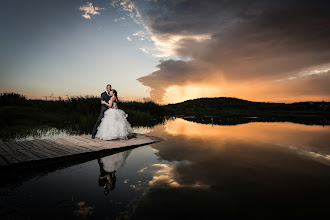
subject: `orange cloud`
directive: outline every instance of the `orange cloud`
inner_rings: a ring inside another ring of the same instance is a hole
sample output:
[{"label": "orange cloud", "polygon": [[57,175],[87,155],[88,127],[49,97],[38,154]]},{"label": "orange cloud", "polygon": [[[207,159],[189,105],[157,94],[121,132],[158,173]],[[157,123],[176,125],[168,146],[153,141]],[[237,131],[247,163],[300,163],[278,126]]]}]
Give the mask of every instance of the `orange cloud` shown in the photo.
[{"label": "orange cloud", "polygon": [[[330,32],[328,26],[330,18],[324,6],[320,5],[298,2],[277,1],[275,2],[253,1],[248,5],[243,1],[236,3],[224,3],[220,1],[212,0],[210,1],[190,1],[183,5],[173,1],[169,4],[160,2],[161,7],[144,10],[141,14],[145,21],[144,25],[148,30],[156,46],[167,49],[168,54],[177,56],[181,59],[161,60],[156,71],[137,79],[145,86],[150,88],[150,95],[155,101],[163,103],[206,96],[221,96],[234,97],[257,101],[283,101],[288,102],[310,100],[328,100],[330,92],[328,86],[330,82],[328,69],[324,68],[321,72],[314,71],[330,64]],[[310,70],[310,74],[301,75],[301,71]]]}]

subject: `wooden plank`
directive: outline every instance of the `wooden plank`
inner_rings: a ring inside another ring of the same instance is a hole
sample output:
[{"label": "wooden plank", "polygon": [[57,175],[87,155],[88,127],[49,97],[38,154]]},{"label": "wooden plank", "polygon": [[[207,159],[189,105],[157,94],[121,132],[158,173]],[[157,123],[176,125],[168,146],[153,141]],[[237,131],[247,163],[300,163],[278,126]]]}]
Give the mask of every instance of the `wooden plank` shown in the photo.
[{"label": "wooden plank", "polygon": [[[93,139],[90,137],[86,135],[82,135],[78,137],[84,140],[93,142],[98,144],[98,147],[102,149],[103,148],[107,149],[112,148],[117,148],[126,144],[121,143],[119,139],[113,140],[104,140],[97,138]],[[126,140],[125,141],[124,139],[125,143],[127,143]]]},{"label": "wooden plank", "polygon": [[58,145],[56,142],[52,141],[49,139],[50,140],[44,139],[40,140],[37,140],[38,142],[46,148],[50,150],[54,151],[64,156],[72,154],[72,152],[70,150],[63,148],[63,146]]},{"label": "wooden plank", "polygon": [[22,147],[16,144],[17,143],[13,141],[10,141],[6,142],[8,146],[9,143],[9,147],[13,150],[16,151],[20,149],[24,149]]},{"label": "wooden plank", "polygon": [[76,149],[73,145],[72,147],[72,144],[65,141],[61,140],[57,138],[58,139],[54,139],[50,140],[62,146],[68,151],[73,152],[71,153],[77,154],[86,152],[85,148],[84,150],[77,148]]},{"label": "wooden plank", "polygon": [[31,152],[24,150],[26,149],[19,149],[21,150],[17,150],[22,154],[25,155],[25,156],[30,158],[30,160],[38,160],[43,159],[38,156],[34,154],[30,151]]},{"label": "wooden plank", "polygon": [[96,142],[90,142],[82,138],[75,136],[73,136],[72,135],[71,140],[77,141],[79,143],[83,143],[88,147],[92,149],[96,149],[100,148],[100,144]]},{"label": "wooden plank", "polygon": [[80,154],[95,152],[102,150],[125,147],[152,143],[161,140],[148,135],[137,135],[133,138],[126,140],[113,140],[107,141],[99,139],[92,139],[87,135],[83,135],[81,136],[71,136],[62,138],[46,139],[36,140],[18,141],[0,142],[0,166],[3,167],[9,166],[12,164],[16,164],[21,162],[45,160],[52,158],[56,158],[68,156],[77,156]]},{"label": "wooden plank", "polygon": [[89,148],[99,151],[97,150],[101,150],[103,149],[102,144],[103,143],[97,142],[92,142],[86,141],[86,139],[79,137],[72,137],[80,143],[80,142],[84,142]]},{"label": "wooden plank", "polygon": [[[90,144],[94,146],[97,145],[95,146],[99,146],[99,142],[100,143],[103,141],[97,138],[96,139],[92,139],[84,136],[74,136],[72,137],[80,140],[81,140]],[[99,140],[101,141],[98,141]]]},{"label": "wooden plank", "polygon": [[43,159],[40,156],[36,155],[27,147],[25,146],[27,145],[23,145],[18,142],[9,142],[7,143],[11,143],[12,146],[16,146],[17,151],[24,155],[32,160],[36,160]]},{"label": "wooden plank", "polygon": [[73,137],[69,139],[66,139],[66,141],[73,143],[73,144],[79,146],[77,147],[82,147],[86,149],[88,151],[95,151],[100,150],[97,147],[84,142],[81,140],[77,139]]},{"label": "wooden plank", "polygon": [[2,166],[9,165],[9,164],[0,154],[0,165]]},{"label": "wooden plank", "polygon": [[56,157],[62,156],[63,155],[53,150],[50,150],[37,142],[36,140],[32,140],[30,141],[25,141],[25,144],[29,145],[36,151],[40,154],[46,155],[46,156],[51,158]]},{"label": "wooden plank", "polygon": [[34,143],[33,144],[37,145],[41,148],[45,150],[43,151],[47,151],[50,155],[51,154],[55,156],[62,156],[67,154],[63,153],[62,152],[62,151],[56,149],[58,148],[55,148],[46,144],[45,142],[38,140],[32,140],[34,141],[30,141]]},{"label": "wooden plank", "polygon": [[117,140],[102,140],[97,138],[93,139],[86,135],[82,135],[78,137],[87,140],[91,140],[100,143],[100,147],[103,148],[107,149],[124,147],[126,146],[143,144],[146,142],[155,142],[152,139],[144,135],[138,136],[138,134],[135,134],[135,137],[132,138],[132,137],[127,140],[115,139]]},{"label": "wooden plank", "polygon": [[71,147],[69,148],[71,149],[79,151],[78,153],[83,153],[90,152],[91,150],[87,148],[82,145],[80,145],[72,141],[59,139],[58,141],[60,141],[67,146]]},{"label": "wooden plank", "polygon": [[91,150],[87,147],[89,147],[89,144],[79,141],[78,140],[71,137],[70,138],[66,137],[68,138],[60,138],[60,140],[76,145],[79,147],[80,147],[86,150]]},{"label": "wooden plank", "polygon": [[0,153],[1,155],[7,153],[1,146],[3,145],[3,142],[0,142]]},{"label": "wooden plank", "polygon": [[[94,151],[98,151],[103,149],[101,144],[90,144],[86,143],[84,146]],[[83,142],[83,140],[77,139],[76,140],[77,143]]]},{"label": "wooden plank", "polygon": [[26,151],[23,146],[18,144],[18,142],[10,141],[8,142],[5,143],[5,144],[18,154],[21,154],[18,156],[18,160],[23,161],[27,161],[39,159],[39,158],[32,154]]},{"label": "wooden plank", "polygon": [[77,148],[70,143],[67,142],[59,139],[57,138],[55,139],[50,140],[53,141],[55,145],[56,144],[61,147],[65,150],[69,152],[71,152],[71,154],[76,154],[85,153],[86,151],[87,150],[83,150],[79,148]]},{"label": "wooden plank", "polygon": [[20,161],[18,160],[12,155],[8,153],[5,149],[8,148],[2,141],[0,144],[1,154],[4,158],[7,161],[11,164],[13,163],[17,163]]},{"label": "wooden plank", "polygon": [[128,145],[129,145],[127,141],[124,145],[120,140],[113,141],[113,140],[111,141],[104,141],[103,145],[101,146],[108,148],[118,148],[123,146],[127,144]]},{"label": "wooden plank", "polygon": [[71,136],[71,139],[79,140],[91,146],[99,146],[99,143],[95,141],[89,140],[79,136]]},{"label": "wooden plank", "polygon": [[115,140],[104,140],[96,138],[92,140],[94,140],[97,144],[98,143],[101,148],[102,148],[106,147],[107,149],[112,147],[113,146],[115,148],[117,148],[117,146],[120,140],[119,139]]},{"label": "wooden plank", "polygon": [[90,137],[86,135],[81,135],[83,136],[78,136],[87,140],[90,140],[97,143],[102,143],[105,141],[98,138],[95,137],[95,139],[93,139]]},{"label": "wooden plank", "polygon": [[[23,162],[31,160],[31,159],[27,157],[19,152],[15,150],[12,150],[16,148],[14,146],[10,146],[10,144],[6,142],[5,141],[3,147],[6,152],[7,150],[7,153],[11,155],[20,162]],[[7,145],[7,149],[6,147]]]},{"label": "wooden plank", "polygon": [[[14,143],[12,143],[4,142],[4,148],[7,152],[8,153],[12,155],[18,160],[21,162],[23,162],[30,159],[18,152],[17,151],[18,149]],[[7,147],[7,148],[5,147],[6,145]]]},{"label": "wooden plank", "polygon": [[44,159],[49,158],[48,153],[43,151],[43,148],[41,151],[38,146],[34,145],[33,146],[33,147],[26,142],[28,141],[20,141],[16,143],[22,146],[24,146],[25,149],[38,157],[42,159]]},{"label": "wooden plank", "polygon": [[91,148],[90,146],[77,142],[77,140],[64,140],[67,142],[72,145],[71,146],[71,147],[81,149],[85,152],[99,151],[98,150],[97,148]]}]

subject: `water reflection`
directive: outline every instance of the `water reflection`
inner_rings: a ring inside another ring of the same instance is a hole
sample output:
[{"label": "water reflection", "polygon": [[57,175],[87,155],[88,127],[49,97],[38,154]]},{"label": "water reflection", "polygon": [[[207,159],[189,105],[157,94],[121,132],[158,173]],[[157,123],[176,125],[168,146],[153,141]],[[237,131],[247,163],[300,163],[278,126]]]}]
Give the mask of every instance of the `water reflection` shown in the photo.
[{"label": "water reflection", "polygon": [[130,154],[132,150],[127,150],[129,151],[124,151],[116,154],[101,158],[97,159],[100,169],[99,182],[99,186],[103,187],[104,189],[104,195],[108,195],[110,191],[114,189],[115,187],[116,179],[117,179],[115,175],[116,171],[123,166],[124,166],[127,158]]},{"label": "water reflection", "polygon": [[86,218],[92,216],[93,216],[94,208],[94,207],[86,205],[86,202],[82,201],[81,201],[77,203],[77,210],[74,211],[74,213],[75,215],[85,219]]},{"label": "water reflection", "polygon": [[[191,122],[178,118],[176,121],[170,121],[165,126],[165,133],[171,136],[187,139],[192,139],[207,142],[209,147],[215,147],[218,149],[220,145],[224,147],[227,143],[236,141],[243,142],[249,142],[257,144],[264,144],[286,146],[291,146],[310,151],[316,151],[322,153],[329,154],[330,132],[330,126],[314,126],[291,123],[292,122],[280,122],[282,123],[274,122],[262,122],[242,124],[234,126],[221,126],[217,125],[213,126]],[[162,127],[151,132],[156,135],[163,135]]]},{"label": "water reflection", "polygon": [[200,124],[177,118],[156,126],[151,129],[139,128],[139,131],[166,139],[165,141],[102,157],[61,169],[30,179],[15,187],[2,187],[1,201],[0,206],[6,209],[12,207],[30,217],[37,218],[49,215],[68,218],[78,217],[100,219],[110,218],[157,219],[180,217],[184,218],[199,217],[204,219],[226,217],[282,218],[311,217],[312,219],[328,215],[330,174],[329,158],[330,152],[330,131],[328,126],[314,126],[290,123],[276,122],[269,123],[259,122],[228,126]]},{"label": "water reflection", "polygon": [[302,124],[311,125],[315,125],[330,126],[330,120],[329,116],[325,113],[321,113],[317,116],[310,116],[296,114],[288,115],[283,115],[269,116],[265,115],[261,116],[251,116],[247,117],[243,116],[228,115],[218,116],[206,116],[202,117],[188,116],[179,116],[186,120],[200,123],[205,124],[228,125],[235,125],[253,122],[292,122]]},{"label": "water reflection", "polygon": [[[326,208],[330,203],[324,200],[325,196],[329,196],[330,172],[328,164],[330,149],[328,143],[330,143],[329,127],[304,125],[291,123],[250,123],[233,126],[207,125],[177,119],[169,122],[164,126],[157,126],[150,134],[164,138],[166,141],[152,145],[160,161],[171,161],[173,165],[166,165],[160,170],[155,172],[143,199],[134,216],[139,217],[149,217],[157,213],[145,210],[156,210],[166,212],[168,217],[176,213],[192,213],[206,217],[203,213],[210,216],[213,214],[217,217],[232,216],[274,217],[287,216],[316,216],[325,214]],[[179,200],[171,198],[180,198]]]}]

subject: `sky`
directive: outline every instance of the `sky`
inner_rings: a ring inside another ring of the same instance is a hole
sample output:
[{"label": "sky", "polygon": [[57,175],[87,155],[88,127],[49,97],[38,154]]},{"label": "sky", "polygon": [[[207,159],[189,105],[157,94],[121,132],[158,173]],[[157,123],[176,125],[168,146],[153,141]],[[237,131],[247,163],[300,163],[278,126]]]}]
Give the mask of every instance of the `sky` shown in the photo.
[{"label": "sky", "polygon": [[330,15],[327,1],[317,0],[312,1],[282,0],[273,1],[259,0],[87,0],[0,0],[0,92],[15,92],[25,95],[29,98],[44,98],[78,96],[82,95],[99,96],[108,84],[118,91],[118,96],[123,100],[151,100],[162,104],[179,102],[189,99],[205,97],[232,97],[254,101],[283,102],[314,101],[330,101]]}]

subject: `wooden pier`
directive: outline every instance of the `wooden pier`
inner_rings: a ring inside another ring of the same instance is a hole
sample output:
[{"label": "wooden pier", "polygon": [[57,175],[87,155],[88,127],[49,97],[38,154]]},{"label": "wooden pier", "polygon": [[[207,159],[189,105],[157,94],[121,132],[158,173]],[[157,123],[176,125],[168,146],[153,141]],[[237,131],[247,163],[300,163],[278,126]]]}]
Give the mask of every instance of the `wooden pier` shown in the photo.
[{"label": "wooden pier", "polygon": [[127,140],[113,140],[107,141],[96,138],[92,139],[90,135],[71,136],[59,138],[17,141],[0,142],[0,169],[21,165],[36,164],[39,162],[47,162],[49,161],[53,163],[57,161],[62,161],[66,159],[73,159],[85,156],[100,154],[119,149],[132,148],[161,141],[163,139],[143,134],[135,134]]}]

